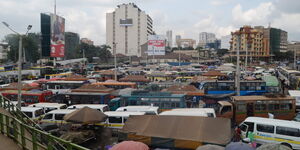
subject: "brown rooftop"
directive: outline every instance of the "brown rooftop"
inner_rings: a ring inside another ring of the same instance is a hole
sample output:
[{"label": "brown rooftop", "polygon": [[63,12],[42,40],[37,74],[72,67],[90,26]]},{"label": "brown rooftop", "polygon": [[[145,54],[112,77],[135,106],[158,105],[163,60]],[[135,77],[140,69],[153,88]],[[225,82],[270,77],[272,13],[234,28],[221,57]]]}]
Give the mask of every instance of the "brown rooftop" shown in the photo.
[{"label": "brown rooftop", "polygon": [[219,72],[221,71],[214,70],[210,70],[212,71],[209,71],[205,73],[202,74],[202,76],[226,76],[226,74]]},{"label": "brown rooftop", "polygon": [[144,76],[142,75],[129,75],[123,78],[119,79],[120,82],[149,82],[151,81]]},{"label": "brown rooftop", "polygon": [[293,97],[289,96],[283,96],[285,97],[279,96],[275,97],[274,95],[274,97],[260,96],[232,96],[232,99],[235,101],[254,101],[263,100],[261,101],[266,100],[290,100],[294,99]]}]

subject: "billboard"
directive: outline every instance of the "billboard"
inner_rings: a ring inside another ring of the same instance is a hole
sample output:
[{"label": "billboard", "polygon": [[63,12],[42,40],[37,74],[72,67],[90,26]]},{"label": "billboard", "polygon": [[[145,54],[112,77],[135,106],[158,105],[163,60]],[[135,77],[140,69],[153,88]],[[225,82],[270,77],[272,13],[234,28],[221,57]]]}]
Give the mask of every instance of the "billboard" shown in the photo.
[{"label": "billboard", "polygon": [[59,16],[53,14],[49,15],[51,16],[51,49],[50,56],[53,57],[64,57],[65,47],[65,19]]},{"label": "billboard", "polygon": [[148,56],[153,55],[165,55],[165,36],[159,35],[149,35],[148,38]]},{"label": "billboard", "polygon": [[41,49],[42,53],[41,51],[43,57],[49,57],[50,55],[50,38],[51,32],[50,28],[51,24],[51,19],[50,15],[49,15],[42,13],[41,14]]}]

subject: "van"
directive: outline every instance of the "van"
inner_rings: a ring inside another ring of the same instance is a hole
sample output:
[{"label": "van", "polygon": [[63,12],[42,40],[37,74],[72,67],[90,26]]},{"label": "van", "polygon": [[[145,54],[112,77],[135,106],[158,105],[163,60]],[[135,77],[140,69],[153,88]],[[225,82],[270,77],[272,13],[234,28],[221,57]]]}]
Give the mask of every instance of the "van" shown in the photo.
[{"label": "van", "polygon": [[216,114],[214,109],[212,108],[180,108],[176,109],[173,109],[166,111],[163,112],[158,115],[168,115],[185,116],[198,116],[209,117],[216,118]]},{"label": "van", "polygon": [[43,118],[41,119],[40,123],[55,123],[57,124],[66,123],[63,118],[66,114],[72,113],[72,112],[76,110],[62,109],[56,109],[58,110],[53,110],[45,114]]},{"label": "van", "polygon": [[84,107],[87,107],[98,110],[102,112],[109,111],[109,109],[108,105],[104,104],[75,104],[77,105],[72,105],[66,108],[69,109],[80,109]]},{"label": "van", "polygon": [[148,115],[157,115],[158,113],[158,111],[159,107],[155,106],[127,106],[123,107],[120,107],[115,111],[120,112],[145,112],[147,116]]},{"label": "van", "polygon": [[300,122],[293,121],[289,121],[277,119],[264,118],[260,117],[248,117],[238,126],[241,130],[241,137],[244,141],[249,142],[250,140],[251,139],[247,138],[251,132],[254,136],[253,137],[254,142],[259,143],[257,144],[273,143],[277,143],[288,146],[289,147],[295,149],[300,149]]},{"label": "van", "polygon": [[123,127],[124,125],[129,116],[134,115],[145,115],[145,112],[121,112],[111,111],[107,111],[103,113],[108,116],[107,121],[106,119],[106,124],[107,124],[109,128],[118,129],[124,128]]},{"label": "van", "polygon": [[37,103],[29,105],[28,106],[28,107],[32,107],[43,108],[45,112],[46,113],[53,110],[62,109],[66,109],[67,107],[67,105],[66,104],[54,103]]},{"label": "van", "polygon": [[25,114],[30,118],[35,120],[39,118],[43,115],[44,115],[44,111],[43,108],[26,107],[25,107],[21,107],[21,111]]}]

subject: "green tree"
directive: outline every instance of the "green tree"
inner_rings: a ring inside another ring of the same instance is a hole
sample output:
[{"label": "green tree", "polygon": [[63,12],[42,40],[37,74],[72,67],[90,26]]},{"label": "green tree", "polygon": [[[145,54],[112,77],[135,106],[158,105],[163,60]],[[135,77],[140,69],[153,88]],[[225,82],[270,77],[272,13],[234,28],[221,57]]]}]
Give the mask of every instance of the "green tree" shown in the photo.
[{"label": "green tree", "polygon": [[228,51],[228,49],[218,49],[217,51],[217,55],[220,57],[224,56]]},{"label": "green tree", "polygon": [[83,56],[83,50],[85,54],[85,56],[89,62],[93,62],[93,57],[99,57],[101,63],[107,63],[112,56],[111,52],[109,51],[110,47],[106,45],[97,46],[91,45],[89,45],[85,43],[81,43],[77,46],[76,50],[77,56],[75,57],[80,58],[84,57]]},{"label": "green tree", "polygon": [[[25,62],[30,62],[35,63],[40,57],[39,50],[38,52],[39,42],[39,35],[35,33],[31,33],[26,36],[23,37],[22,45],[24,50],[25,50],[25,54],[26,58]],[[4,41],[8,43],[10,46],[11,48],[9,53],[8,51],[8,58],[10,61],[17,62],[18,60],[19,39],[19,36],[15,34],[8,34],[10,35],[6,35]]]}]

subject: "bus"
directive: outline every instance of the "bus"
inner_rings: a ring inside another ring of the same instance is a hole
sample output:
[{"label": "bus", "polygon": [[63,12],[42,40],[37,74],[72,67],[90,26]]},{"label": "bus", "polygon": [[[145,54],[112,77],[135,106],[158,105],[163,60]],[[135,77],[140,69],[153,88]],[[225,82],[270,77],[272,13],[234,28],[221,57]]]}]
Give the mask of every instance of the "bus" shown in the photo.
[{"label": "bus", "polygon": [[[287,96],[284,97],[280,96],[272,95],[274,96],[232,96],[231,99],[231,105],[233,106],[228,105],[229,102],[219,103],[221,105],[217,108],[221,108],[220,109],[216,111],[218,117],[222,117],[231,118],[233,122],[237,123],[238,124],[240,123],[248,117],[253,117],[251,116],[259,117],[263,117],[268,118],[271,114],[273,115],[275,119],[292,120],[295,116],[296,105],[295,100],[293,97]],[[225,115],[227,114],[232,114],[230,115]]]},{"label": "bus", "polygon": [[254,135],[253,137],[253,141],[261,145],[262,144],[271,143],[275,143],[284,145],[292,149],[300,149],[300,122],[275,119],[256,117],[249,117],[243,121],[239,127],[241,130],[241,137],[243,141],[250,142],[250,138],[247,138],[251,135],[250,134]]},{"label": "bus", "polygon": [[58,94],[66,92],[70,90],[70,89],[74,89],[78,88],[87,83],[89,83],[89,81],[66,81],[58,80],[56,81],[49,81],[45,83],[46,87],[46,90],[49,90],[56,94]]},{"label": "bus", "polygon": [[112,99],[109,103],[110,109],[110,110],[114,111],[118,108],[124,106],[134,106],[138,105],[147,106],[158,106],[161,111],[177,108],[186,108],[187,106],[185,99],[185,95],[183,94],[172,94],[168,92],[158,92],[138,91],[133,91],[132,93],[127,95],[123,95],[119,98]]},{"label": "bus", "polygon": [[131,88],[135,88],[137,87],[136,83],[132,82],[98,82],[96,83],[91,83],[94,85],[103,85],[108,88],[112,88],[116,90],[119,89]]},{"label": "bus", "polygon": [[[21,93],[21,98],[23,102],[24,100],[25,105],[33,104],[35,103],[48,102],[49,100],[53,95],[54,94],[50,91],[44,91],[36,90],[26,91],[22,90]],[[18,91],[16,90],[6,90],[1,92],[3,96],[7,98],[12,101],[17,101],[18,93]]]},{"label": "bus", "polygon": [[[201,82],[199,86],[200,90],[204,90],[204,93],[207,94],[231,94],[236,92],[235,83],[233,80],[226,80],[222,81],[214,80],[209,80]],[[262,95],[266,93],[267,93],[266,82],[261,80],[248,81],[244,80],[242,81],[240,81],[240,96],[251,95]]]},{"label": "bus", "polygon": [[66,73],[52,74],[45,74],[45,79],[46,79],[49,80],[47,79],[59,78],[63,78],[73,75],[73,73],[71,72],[64,72]]},{"label": "bus", "polygon": [[300,71],[295,70],[291,70],[281,67],[277,69],[278,76],[281,81],[284,81],[284,84],[288,85],[286,86],[291,86],[292,82],[293,84],[292,79],[299,76],[300,76]]},{"label": "bus", "polygon": [[109,128],[118,129],[122,129],[125,124],[125,123],[130,116],[137,115],[145,115],[145,112],[126,112],[128,111],[123,112],[111,111],[107,111],[103,113],[108,116],[108,117],[105,123],[106,123]]}]

